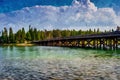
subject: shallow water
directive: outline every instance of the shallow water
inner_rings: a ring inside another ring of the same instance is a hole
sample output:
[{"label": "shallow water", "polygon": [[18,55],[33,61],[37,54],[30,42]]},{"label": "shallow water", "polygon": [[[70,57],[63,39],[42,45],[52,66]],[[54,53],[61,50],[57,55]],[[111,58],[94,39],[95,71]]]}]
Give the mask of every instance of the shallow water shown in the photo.
[{"label": "shallow water", "polygon": [[49,58],[54,59],[67,59],[80,58],[89,57],[93,55],[102,55],[103,57],[107,55],[105,54],[108,54],[112,56],[110,57],[120,56],[120,52],[119,50],[113,51],[106,50],[108,51],[101,50],[97,50],[85,49],[76,48],[56,47],[44,47],[40,46],[24,47],[8,46],[4,46],[6,47],[0,47],[0,58],[1,60],[8,59],[34,59],[38,58],[49,59]]},{"label": "shallow water", "polygon": [[25,47],[7,46],[3,46],[5,47],[0,47],[0,80],[5,80],[3,79],[12,80],[31,80],[29,79],[36,80],[44,80],[48,79],[57,80],[55,79],[62,80],[76,80],[74,79],[86,80],[87,78],[91,80],[109,80],[120,79],[120,50],[111,51],[109,50],[106,51],[102,50],[83,49],[77,48],[58,47],[47,47],[37,46]]}]

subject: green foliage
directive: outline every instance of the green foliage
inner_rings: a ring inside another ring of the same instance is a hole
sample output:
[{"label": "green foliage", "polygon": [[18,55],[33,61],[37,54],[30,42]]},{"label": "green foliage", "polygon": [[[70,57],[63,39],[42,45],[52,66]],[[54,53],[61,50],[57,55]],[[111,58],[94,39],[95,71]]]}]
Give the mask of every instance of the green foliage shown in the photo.
[{"label": "green foliage", "polygon": [[34,32],[33,28],[30,27],[29,30],[31,38],[31,41],[35,40],[34,39]]},{"label": "green foliage", "polygon": [[61,31],[58,29],[56,30],[51,31],[53,32],[53,38],[56,38],[61,37]]},{"label": "green foliage", "polygon": [[35,39],[40,40],[41,40],[41,36],[40,38],[41,34],[39,30],[37,33],[37,38]]},{"label": "green foliage", "polygon": [[40,34],[41,41],[42,40],[46,39],[45,38],[45,32],[44,31],[40,31],[41,36]]},{"label": "green foliage", "polygon": [[[4,28],[4,30],[2,32],[2,36],[0,37],[1,39],[0,41],[3,43],[16,43],[14,42],[19,43],[24,43],[26,41],[32,41],[43,40],[57,38],[63,37],[76,36],[80,35],[93,34],[97,34],[102,32],[100,31],[98,27],[97,31],[95,28],[94,30],[90,29],[85,31],[81,30],[73,30],[75,29],[71,30],[58,30],[60,29],[52,30],[47,31],[49,30],[42,30],[42,31],[35,29],[37,28],[32,28],[30,24],[29,29],[26,33],[24,28],[20,29],[15,33],[14,33],[12,28],[10,26],[9,30],[9,34],[8,36],[8,32],[6,28]],[[106,30],[105,32],[107,32]]]},{"label": "green foliage", "polygon": [[8,32],[6,28],[4,28],[4,30],[2,32],[2,38],[1,36],[2,39],[3,44],[4,43],[8,43]]},{"label": "green foliage", "polygon": [[20,42],[24,43],[26,36],[25,29],[23,27],[21,33],[21,38]]},{"label": "green foliage", "polygon": [[9,43],[14,43],[15,41],[15,36],[14,36],[12,28],[10,26],[9,31]]},{"label": "green foliage", "polygon": [[31,40],[31,36],[29,30],[26,34],[26,40],[29,41]]},{"label": "green foliage", "polygon": [[[58,37],[56,36],[56,32],[55,34],[51,31],[44,30],[46,31],[43,33],[44,37],[44,39],[52,39],[54,35],[55,36]],[[55,37],[54,36],[54,38],[55,38]]]},{"label": "green foliage", "polygon": [[20,30],[19,29],[15,35],[15,41],[18,43],[22,42],[21,41],[21,37],[22,31]]}]

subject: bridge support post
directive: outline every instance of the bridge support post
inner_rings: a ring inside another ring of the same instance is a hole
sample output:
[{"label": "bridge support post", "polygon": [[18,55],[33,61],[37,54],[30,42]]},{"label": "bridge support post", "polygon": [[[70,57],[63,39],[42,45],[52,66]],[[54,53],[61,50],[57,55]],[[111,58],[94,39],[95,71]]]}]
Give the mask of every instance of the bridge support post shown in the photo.
[{"label": "bridge support post", "polygon": [[96,47],[98,50],[99,46],[99,39],[95,40],[97,41],[96,45],[97,43]]},{"label": "bridge support post", "polygon": [[118,38],[116,38],[116,49],[118,49]]},{"label": "bridge support post", "polygon": [[103,39],[103,49],[106,49],[106,39]]},{"label": "bridge support post", "polygon": [[93,42],[93,46],[92,44],[93,48],[96,48],[96,40],[94,38]]},{"label": "bridge support post", "polygon": [[116,38],[114,38],[113,44],[113,48],[116,49],[118,48],[118,39]]},{"label": "bridge support post", "polygon": [[100,41],[100,49],[102,49],[102,39],[98,40]]},{"label": "bridge support post", "polygon": [[82,46],[80,47],[85,47],[85,40],[82,40]]},{"label": "bridge support post", "polygon": [[109,47],[112,51],[112,39],[110,39],[109,42]]}]

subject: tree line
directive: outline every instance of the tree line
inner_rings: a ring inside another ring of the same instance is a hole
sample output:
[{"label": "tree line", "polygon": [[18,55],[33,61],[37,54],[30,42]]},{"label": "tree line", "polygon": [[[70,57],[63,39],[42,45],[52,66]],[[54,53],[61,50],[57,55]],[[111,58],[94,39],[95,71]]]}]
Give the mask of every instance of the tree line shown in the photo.
[{"label": "tree line", "polygon": [[[87,31],[81,30],[73,30],[75,29],[71,30],[61,30],[57,29],[53,30],[37,30],[37,28],[33,28],[30,26],[29,25],[29,29],[26,33],[24,28],[20,29],[15,33],[14,33],[12,28],[10,27],[8,31],[6,27],[2,30],[0,38],[0,42],[3,43],[22,43],[34,41],[39,40],[43,40],[57,38],[64,37],[75,36],[79,35],[94,34],[98,34],[102,32],[101,30],[100,32],[99,28],[97,29],[91,30],[93,29],[85,30]],[[114,30],[110,30],[109,32],[113,31]],[[106,32],[108,31],[103,31]]]}]

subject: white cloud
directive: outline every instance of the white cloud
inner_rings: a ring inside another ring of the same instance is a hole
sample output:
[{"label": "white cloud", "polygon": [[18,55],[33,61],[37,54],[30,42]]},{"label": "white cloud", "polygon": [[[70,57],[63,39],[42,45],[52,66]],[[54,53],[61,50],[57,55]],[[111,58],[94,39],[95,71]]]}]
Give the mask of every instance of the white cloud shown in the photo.
[{"label": "white cloud", "polygon": [[[115,27],[117,26],[115,25],[120,25],[120,21],[118,20],[119,16],[115,14],[114,10],[111,8],[97,8],[94,4],[89,1],[91,0],[81,0],[81,2],[74,0],[72,5],[70,6],[63,6],[59,7],[51,6],[41,6],[37,5],[32,7],[27,7],[21,10],[16,11],[4,14],[0,14],[0,27],[2,28],[6,26],[9,27],[14,27],[16,29],[23,27],[26,27],[24,28],[28,29],[28,25],[33,25],[31,26],[36,27],[40,29],[47,29],[57,28],[62,29],[66,28],[68,29],[72,27],[72,28],[79,29],[77,28],[82,29],[86,28],[82,26],[87,26],[89,29],[92,26],[97,26],[95,27],[102,26],[99,28],[102,28],[104,26],[110,26],[110,28],[114,26]],[[50,28],[49,27],[50,25]]]}]

